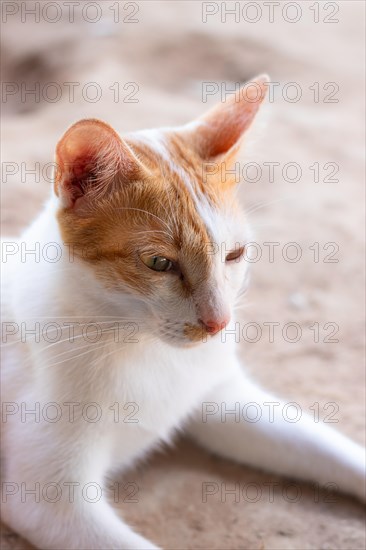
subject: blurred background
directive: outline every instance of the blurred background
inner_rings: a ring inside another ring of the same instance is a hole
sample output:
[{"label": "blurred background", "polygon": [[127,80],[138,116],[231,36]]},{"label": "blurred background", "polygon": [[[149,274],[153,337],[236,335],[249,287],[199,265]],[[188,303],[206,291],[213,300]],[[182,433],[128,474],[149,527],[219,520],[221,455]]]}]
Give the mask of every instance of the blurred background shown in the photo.
[{"label": "blurred background", "polygon": [[[365,436],[364,305],[364,78],[364,2],[215,2],[150,0],[127,2],[2,2],[2,188],[2,235],[17,235],[36,216],[49,192],[54,148],[68,125],[83,117],[102,118],[122,133],[142,128],[183,124],[226,97],[229,91],[263,71],[271,75],[270,96],[261,119],[260,132],[243,149],[241,196],[262,255],[252,266],[252,284],[239,315],[245,323],[257,323],[242,339],[243,359],[255,378],[309,412],[316,402],[321,419],[333,411],[326,404],[335,403],[337,428],[362,443]],[[315,499],[313,489],[303,486],[300,500],[294,503],[282,495],[288,482],[209,456],[182,439],[174,450],[167,450],[128,475],[139,487],[138,503],[119,503],[125,517],[145,535],[165,548],[244,548],[249,549],[365,548],[365,534],[361,507],[341,495],[334,504]],[[209,481],[231,485],[258,482],[264,490],[257,502],[241,496],[240,503],[228,496],[225,503],[217,496],[202,502],[202,483]],[[2,539],[5,548],[29,548],[5,528]],[[269,501],[265,483],[277,483],[274,503]],[[278,323],[273,340],[269,336],[268,323]],[[289,323],[302,328],[297,341]]]}]

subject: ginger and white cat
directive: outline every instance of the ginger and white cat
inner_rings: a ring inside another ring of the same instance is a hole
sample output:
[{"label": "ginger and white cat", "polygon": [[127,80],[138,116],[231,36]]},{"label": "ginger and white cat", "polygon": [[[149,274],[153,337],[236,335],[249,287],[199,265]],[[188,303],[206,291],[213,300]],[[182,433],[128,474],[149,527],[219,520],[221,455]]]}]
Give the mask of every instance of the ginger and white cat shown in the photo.
[{"label": "ginger and white cat", "polygon": [[[219,331],[233,327],[234,304],[243,287],[248,263],[243,256],[249,233],[235,194],[235,176],[228,172],[237,157],[244,138],[266,93],[266,77],[259,77],[228,100],[186,126],[136,132],[121,138],[109,125],[97,120],[83,120],[70,127],[56,148],[57,169],[53,194],[37,219],[11,248],[5,246],[4,315],[6,342],[3,347],[3,521],[37,547],[48,549],[148,549],[157,547],[131,529],[115,512],[104,495],[92,503],[82,490],[91,483],[104,487],[107,474],[129,467],[163,442],[170,442],[177,430],[183,429],[206,448],[224,457],[293,478],[336,484],[340,490],[364,500],[365,456],[363,448],[329,427],[304,415],[295,424],[284,420],[281,405],[273,408],[274,419],[265,414],[255,423],[228,414],[224,423],[218,414],[201,415],[204,402],[224,404],[228,411],[252,401],[268,411],[268,403],[283,402],[260,388],[244,374],[233,337],[223,343]],[[20,253],[25,244],[27,250],[40,248],[40,257]],[[116,419],[116,404],[120,404],[125,414]],[[129,333],[116,335],[116,323]],[[35,498],[26,491],[39,491]]]}]

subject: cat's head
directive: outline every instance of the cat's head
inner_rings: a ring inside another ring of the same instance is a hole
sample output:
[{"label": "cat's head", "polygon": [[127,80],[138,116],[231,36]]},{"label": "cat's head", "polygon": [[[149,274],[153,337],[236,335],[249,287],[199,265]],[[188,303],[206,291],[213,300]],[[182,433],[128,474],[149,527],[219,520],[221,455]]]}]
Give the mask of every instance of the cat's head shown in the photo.
[{"label": "cat's head", "polygon": [[[193,344],[212,337],[227,325],[233,313],[236,298],[244,283],[247,263],[243,258],[247,236],[244,216],[236,198],[237,171],[233,169],[244,137],[265,95],[267,78],[259,77],[225,101],[184,127],[135,132],[122,139],[109,125],[97,120],[83,120],[73,125],[60,140],[56,152],[57,173],[55,179],[55,192],[59,200],[58,221],[63,240],[93,273],[118,307],[119,299],[122,307],[127,294],[138,311],[143,311],[145,329],[173,345]],[[129,311],[132,321],[134,312]]]}]

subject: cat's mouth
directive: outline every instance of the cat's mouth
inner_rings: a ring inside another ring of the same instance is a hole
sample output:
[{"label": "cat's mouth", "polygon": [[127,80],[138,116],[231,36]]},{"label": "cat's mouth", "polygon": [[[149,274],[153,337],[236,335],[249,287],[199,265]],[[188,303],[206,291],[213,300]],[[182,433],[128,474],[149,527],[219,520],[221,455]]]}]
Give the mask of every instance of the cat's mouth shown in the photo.
[{"label": "cat's mouth", "polygon": [[197,343],[202,342],[206,342],[208,336],[202,325],[196,325],[188,323],[185,323],[183,332],[185,337],[191,342]]},{"label": "cat's mouth", "polygon": [[201,324],[185,323],[178,323],[169,322],[171,323],[166,323],[159,328],[159,335],[161,339],[172,345],[183,347],[191,347],[207,341],[214,336],[207,333],[207,332]]}]

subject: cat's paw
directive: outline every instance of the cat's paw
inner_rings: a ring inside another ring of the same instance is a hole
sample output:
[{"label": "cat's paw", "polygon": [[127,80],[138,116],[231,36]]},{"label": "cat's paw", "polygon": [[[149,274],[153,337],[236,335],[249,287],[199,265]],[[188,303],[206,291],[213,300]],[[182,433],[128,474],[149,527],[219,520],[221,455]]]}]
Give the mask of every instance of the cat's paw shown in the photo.
[{"label": "cat's paw", "polygon": [[119,547],[127,550],[163,550],[159,547],[154,544],[154,543],[143,537],[139,535],[134,533],[127,541],[125,539],[123,545]]},{"label": "cat's paw", "polygon": [[162,548],[157,546],[150,541],[146,539],[143,539],[141,545],[140,544],[137,546],[130,546],[126,547],[125,546],[126,550],[163,550]]}]

